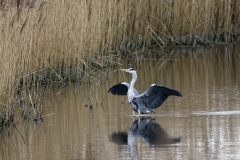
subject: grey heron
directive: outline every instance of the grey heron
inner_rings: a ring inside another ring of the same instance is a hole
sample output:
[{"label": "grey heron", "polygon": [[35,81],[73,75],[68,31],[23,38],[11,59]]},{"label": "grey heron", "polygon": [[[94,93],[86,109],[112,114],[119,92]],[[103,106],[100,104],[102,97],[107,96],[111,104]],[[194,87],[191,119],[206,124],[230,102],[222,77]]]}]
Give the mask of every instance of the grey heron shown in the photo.
[{"label": "grey heron", "polygon": [[134,87],[134,85],[137,79],[137,74],[135,69],[131,68],[127,69],[119,69],[122,71],[127,72],[132,74],[132,79],[129,85],[127,82],[119,83],[111,87],[108,92],[109,92],[115,95],[127,95],[128,99],[128,103],[132,105],[133,109],[133,116],[135,116],[135,112],[138,112],[138,116],[141,116],[141,114],[146,114],[154,112],[154,109],[160,107],[163,103],[168,97],[173,95],[176,96],[182,96],[180,92],[176,90],[171,89],[161,85],[156,84],[152,84],[144,93],[140,94],[138,92]]}]

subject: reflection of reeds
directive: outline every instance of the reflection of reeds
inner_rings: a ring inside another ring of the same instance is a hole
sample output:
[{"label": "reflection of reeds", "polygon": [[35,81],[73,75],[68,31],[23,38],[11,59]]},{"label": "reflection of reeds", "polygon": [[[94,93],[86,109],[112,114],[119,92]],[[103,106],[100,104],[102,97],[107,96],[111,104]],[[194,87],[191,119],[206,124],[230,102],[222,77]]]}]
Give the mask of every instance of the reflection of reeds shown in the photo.
[{"label": "reflection of reeds", "polygon": [[[65,79],[67,73],[71,73],[78,81],[84,74],[92,76],[89,72],[96,69],[96,66],[104,67],[105,62],[100,60],[100,56],[110,53],[127,53],[138,50],[140,51],[144,48],[153,45],[189,44],[202,43],[218,40],[226,42],[234,40],[238,40],[239,33],[237,32],[239,20],[240,10],[236,7],[240,4],[237,0],[223,1],[225,0],[215,1],[210,0],[204,1],[185,0],[167,1],[148,1],[144,0],[136,1],[112,1],[106,0],[94,1],[62,0],[64,1],[53,0],[49,1],[45,0],[2,0],[0,4],[1,15],[0,24],[0,49],[1,53],[0,66],[0,84],[1,112],[8,111],[14,99],[14,95],[13,88],[21,87],[25,87],[37,82],[44,82],[57,75],[58,79]],[[82,57],[88,55],[93,55],[97,58],[85,58]],[[48,70],[50,72],[41,72],[44,71]],[[231,33],[227,31],[235,31]]]}]

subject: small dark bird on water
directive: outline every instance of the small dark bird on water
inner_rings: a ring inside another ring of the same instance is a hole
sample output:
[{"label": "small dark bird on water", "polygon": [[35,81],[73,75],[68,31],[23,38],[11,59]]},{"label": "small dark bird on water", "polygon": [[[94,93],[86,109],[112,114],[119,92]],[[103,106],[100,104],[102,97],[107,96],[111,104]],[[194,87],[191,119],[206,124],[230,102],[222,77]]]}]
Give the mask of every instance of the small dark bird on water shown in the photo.
[{"label": "small dark bird on water", "polygon": [[135,116],[135,112],[138,112],[138,116],[141,116],[141,114],[146,114],[154,112],[154,109],[160,107],[168,97],[169,96],[182,96],[180,92],[176,90],[171,89],[161,85],[156,84],[152,84],[145,92],[139,95],[138,91],[134,88],[134,85],[137,79],[137,74],[135,69],[131,68],[127,69],[121,69],[119,70],[124,71],[132,74],[132,79],[129,85],[127,82],[119,83],[111,87],[108,92],[110,92],[115,95],[127,95],[128,97],[128,102],[132,105],[133,109],[133,116]]}]

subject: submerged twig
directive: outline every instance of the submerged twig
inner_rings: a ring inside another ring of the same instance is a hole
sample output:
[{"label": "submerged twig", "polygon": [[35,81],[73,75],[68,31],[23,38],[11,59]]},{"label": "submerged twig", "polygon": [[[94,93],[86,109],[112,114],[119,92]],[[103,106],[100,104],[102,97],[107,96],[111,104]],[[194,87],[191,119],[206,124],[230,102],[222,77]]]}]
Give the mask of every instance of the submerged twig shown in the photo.
[{"label": "submerged twig", "polygon": [[18,133],[19,133],[22,138],[24,143],[25,143],[25,140],[23,136],[15,125],[13,125],[16,129]]},{"label": "submerged twig", "polygon": [[33,104],[31,96],[29,90],[27,88],[27,90],[29,94],[30,101],[35,114],[36,117],[37,115],[37,114],[35,110],[35,108]]},{"label": "submerged twig", "polygon": [[42,117],[42,118],[50,116],[56,114],[54,113],[50,113],[50,114],[43,116]]}]

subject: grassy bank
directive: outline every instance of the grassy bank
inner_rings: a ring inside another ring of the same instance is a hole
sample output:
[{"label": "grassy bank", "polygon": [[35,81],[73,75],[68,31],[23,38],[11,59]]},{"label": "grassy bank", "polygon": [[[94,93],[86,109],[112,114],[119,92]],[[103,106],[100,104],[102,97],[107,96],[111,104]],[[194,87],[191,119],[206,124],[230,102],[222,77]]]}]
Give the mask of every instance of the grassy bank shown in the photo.
[{"label": "grassy bank", "polygon": [[[112,61],[112,55],[136,52],[142,52],[147,48],[161,49],[165,46],[204,45],[209,45],[217,43],[239,42],[240,38],[239,25],[240,19],[239,0],[233,0],[226,1],[222,0],[215,1],[211,0],[202,0],[198,1],[192,0],[156,1],[150,1],[142,0],[138,1],[130,0],[115,1],[103,0],[87,0],[83,1],[75,0],[8,0],[2,0],[0,3],[1,14],[0,25],[0,51],[1,55],[0,64],[1,69],[0,72],[0,113],[2,113],[3,121],[8,121],[13,112],[13,106],[19,106],[20,102],[18,93],[19,89],[25,89],[29,86],[34,85],[39,85],[45,82],[55,82],[53,81],[65,82],[71,79],[76,79],[80,81],[83,76],[90,76],[94,77],[93,72],[100,68],[104,67],[107,63]],[[21,99],[30,98],[29,94],[25,94]]]}]

